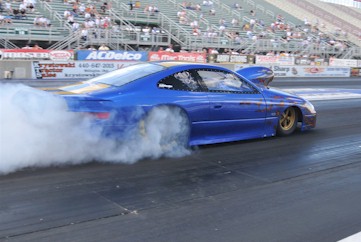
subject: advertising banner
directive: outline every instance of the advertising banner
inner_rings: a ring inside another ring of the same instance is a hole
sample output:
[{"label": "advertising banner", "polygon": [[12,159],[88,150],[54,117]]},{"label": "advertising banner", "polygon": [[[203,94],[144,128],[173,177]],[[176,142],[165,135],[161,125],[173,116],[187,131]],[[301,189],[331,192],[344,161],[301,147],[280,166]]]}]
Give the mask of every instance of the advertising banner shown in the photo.
[{"label": "advertising banner", "polygon": [[72,50],[47,50],[39,49],[41,50],[33,49],[1,49],[0,52],[0,60],[42,60],[63,61],[67,61],[72,60],[74,55]]},{"label": "advertising banner", "polygon": [[254,62],[258,65],[272,64],[279,65],[294,65],[295,63],[295,59],[294,57],[280,56],[266,56],[256,55],[256,62]]},{"label": "advertising banner", "polygon": [[306,57],[297,57],[299,58],[295,58],[295,64],[298,65],[306,65],[319,66],[328,65],[328,61],[327,63],[326,60],[322,58]]},{"label": "advertising banner", "polygon": [[356,67],[358,66],[358,62],[357,60],[349,59],[340,59],[330,58],[329,61],[329,65],[332,66],[337,66],[352,67]]},{"label": "advertising banner", "polygon": [[149,52],[149,61],[176,61],[189,62],[202,63],[206,63],[206,54],[200,53],[185,53],[181,52],[177,53],[173,52]]},{"label": "advertising banner", "polygon": [[254,62],[254,56],[252,55],[236,55],[222,54],[218,54],[216,57],[215,62],[218,63],[244,63],[253,64]]},{"label": "advertising banner", "polygon": [[76,60],[91,61],[95,61],[99,60],[106,61],[147,61],[148,59],[148,52],[142,51],[111,51],[113,50],[105,51],[100,51],[82,50],[78,50],[80,51],[76,51]]},{"label": "advertising banner", "polygon": [[[270,65],[263,65],[266,67],[270,68],[274,73],[275,77],[350,77],[350,73],[351,71],[349,67],[333,67],[299,66],[290,66]],[[235,70],[246,67],[251,65],[235,65]]]},{"label": "advertising banner", "polygon": [[109,72],[118,69],[122,68],[129,65],[137,63],[138,62],[119,62],[113,63],[96,61],[92,62],[80,61],[64,63],[49,62],[43,61],[33,61],[33,78],[36,79],[89,79]]}]

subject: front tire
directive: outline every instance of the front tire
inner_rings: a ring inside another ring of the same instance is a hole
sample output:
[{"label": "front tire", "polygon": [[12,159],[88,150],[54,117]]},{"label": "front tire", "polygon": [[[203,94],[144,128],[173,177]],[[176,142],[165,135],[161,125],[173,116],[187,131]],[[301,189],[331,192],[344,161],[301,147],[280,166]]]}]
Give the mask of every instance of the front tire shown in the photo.
[{"label": "front tire", "polygon": [[295,108],[293,107],[288,107],[280,116],[277,129],[277,134],[280,136],[286,136],[290,135],[296,130],[297,126],[298,118],[298,114]]}]

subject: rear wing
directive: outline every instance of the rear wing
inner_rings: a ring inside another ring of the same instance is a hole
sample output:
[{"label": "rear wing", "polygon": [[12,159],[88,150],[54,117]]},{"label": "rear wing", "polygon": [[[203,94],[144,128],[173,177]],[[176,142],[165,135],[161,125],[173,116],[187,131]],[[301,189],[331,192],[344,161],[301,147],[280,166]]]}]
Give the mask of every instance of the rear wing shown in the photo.
[{"label": "rear wing", "polygon": [[274,74],[272,70],[266,67],[258,66],[251,66],[253,67],[248,67],[242,68],[236,71],[239,74],[255,84],[260,85],[266,86],[267,87],[274,77]]}]

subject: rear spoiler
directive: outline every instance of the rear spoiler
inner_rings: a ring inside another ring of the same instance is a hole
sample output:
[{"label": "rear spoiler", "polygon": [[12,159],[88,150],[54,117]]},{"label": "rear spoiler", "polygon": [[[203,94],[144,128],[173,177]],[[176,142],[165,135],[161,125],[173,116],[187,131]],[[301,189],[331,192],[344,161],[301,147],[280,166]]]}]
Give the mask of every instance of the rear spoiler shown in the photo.
[{"label": "rear spoiler", "polygon": [[272,70],[266,67],[258,66],[251,66],[253,67],[248,67],[242,68],[236,71],[239,74],[255,84],[260,85],[266,86],[267,87],[274,77],[274,74]]}]

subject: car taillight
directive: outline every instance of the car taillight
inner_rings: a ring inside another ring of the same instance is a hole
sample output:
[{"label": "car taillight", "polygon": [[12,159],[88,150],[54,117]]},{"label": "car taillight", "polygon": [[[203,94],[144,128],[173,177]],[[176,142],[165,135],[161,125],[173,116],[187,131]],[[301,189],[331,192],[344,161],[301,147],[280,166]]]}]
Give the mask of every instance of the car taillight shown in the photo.
[{"label": "car taillight", "polygon": [[110,113],[108,112],[95,112],[93,113],[88,113],[90,114],[94,117],[98,119],[109,119],[110,117]]}]

